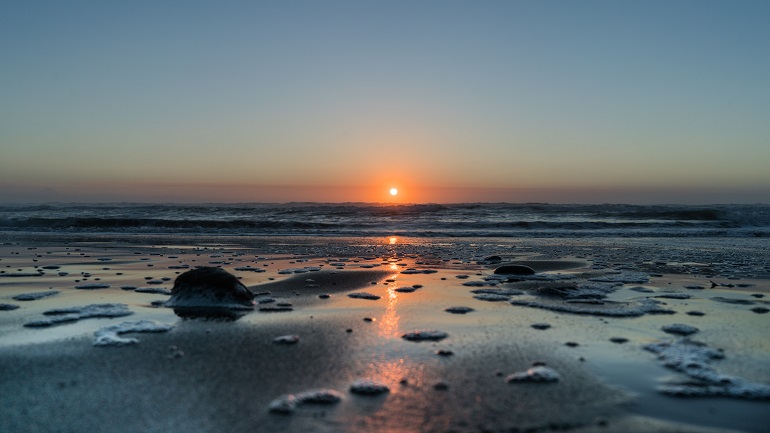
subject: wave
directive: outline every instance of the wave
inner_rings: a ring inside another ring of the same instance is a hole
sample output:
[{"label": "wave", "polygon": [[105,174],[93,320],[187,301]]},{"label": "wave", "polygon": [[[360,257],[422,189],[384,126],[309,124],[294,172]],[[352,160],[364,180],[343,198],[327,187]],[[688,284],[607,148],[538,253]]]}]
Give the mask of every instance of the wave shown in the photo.
[{"label": "wave", "polygon": [[288,204],[177,205],[167,204],[155,205],[133,204],[0,206],[0,231],[121,232],[149,232],[262,235],[312,234],[364,236],[376,233],[407,233],[417,236],[434,236],[438,233],[447,236],[564,236],[590,233],[597,235],[617,235],[657,233],[668,235],[708,236],[726,233],[737,236],[762,236],[770,231],[770,205],[712,206],[570,205],[486,203],[456,204],[382,205],[352,203],[334,204],[293,203]]}]

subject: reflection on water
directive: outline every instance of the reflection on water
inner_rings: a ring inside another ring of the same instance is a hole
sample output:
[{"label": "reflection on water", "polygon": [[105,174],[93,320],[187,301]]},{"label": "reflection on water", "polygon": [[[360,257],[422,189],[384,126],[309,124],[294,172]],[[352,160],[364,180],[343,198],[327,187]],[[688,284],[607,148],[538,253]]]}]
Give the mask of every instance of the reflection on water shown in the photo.
[{"label": "reflection on water", "polygon": [[[387,295],[386,299],[387,303],[386,309],[383,315],[379,321],[378,335],[382,337],[399,337],[400,335],[399,323],[400,317],[397,310],[398,298],[398,292],[395,291],[395,286],[389,286],[387,289]],[[395,276],[392,276],[391,279],[395,279]]]}]

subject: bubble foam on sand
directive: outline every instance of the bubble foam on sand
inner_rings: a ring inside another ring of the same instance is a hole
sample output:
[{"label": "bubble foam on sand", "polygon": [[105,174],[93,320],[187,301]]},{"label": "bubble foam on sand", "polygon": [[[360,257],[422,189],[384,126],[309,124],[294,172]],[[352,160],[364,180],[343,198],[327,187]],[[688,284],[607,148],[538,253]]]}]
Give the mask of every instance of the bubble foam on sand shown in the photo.
[{"label": "bubble foam on sand", "polygon": [[381,298],[380,296],[376,295],[366,292],[354,292],[348,294],[348,297],[356,299],[358,299],[377,300]]},{"label": "bubble foam on sand", "polygon": [[132,344],[136,344],[140,341],[135,338],[128,338],[120,337],[120,334],[135,332],[167,332],[174,327],[168,324],[160,324],[152,321],[144,320],[132,322],[123,322],[119,324],[111,325],[101,328],[94,333],[96,338],[93,344],[95,346],[120,346]]},{"label": "bubble foam on sand", "polygon": [[371,396],[376,395],[384,394],[389,392],[390,390],[388,386],[380,382],[375,381],[370,379],[360,379],[353,382],[350,386],[350,392],[355,394]]},{"label": "bubble foam on sand", "polygon": [[643,284],[649,282],[649,275],[643,272],[625,271],[611,271],[606,274],[590,278],[589,281],[600,282],[615,282],[627,284]]},{"label": "bubble foam on sand", "polygon": [[522,290],[510,288],[484,288],[480,289],[472,290],[471,293],[478,294],[489,294],[506,296],[511,297],[509,296],[521,295],[525,293]]},{"label": "bubble foam on sand", "polygon": [[319,267],[310,266],[310,267],[295,268],[291,268],[280,270],[279,269],[278,274],[299,274],[303,273],[320,271],[322,269]]},{"label": "bubble foam on sand", "polygon": [[612,317],[636,317],[648,314],[674,314],[674,311],[661,307],[660,302],[652,299],[643,299],[627,302],[603,302],[599,305],[595,304],[566,304],[559,301],[543,301],[514,299],[509,301],[512,305],[543,309],[560,312]]},{"label": "bubble foam on sand", "polygon": [[449,307],[445,309],[445,311],[454,314],[465,314],[469,312],[475,311],[473,308],[461,306],[452,306],[454,307]]},{"label": "bubble foam on sand", "polygon": [[448,337],[448,334],[445,332],[437,330],[415,330],[404,333],[401,338],[411,341],[438,341]]},{"label": "bubble foam on sand", "polygon": [[514,373],[506,377],[505,381],[508,383],[532,382],[537,383],[552,383],[560,381],[560,374],[548,366],[536,366],[527,370]]},{"label": "bubble foam on sand", "polygon": [[752,382],[739,377],[720,374],[710,365],[710,361],[724,359],[724,353],[720,350],[713,349],[702,343],[693,341],[687,338],[683,338],[672,342],[651,343],[643,346],[644,349],[658,355],[664,366],[684,374],[697,382],[692,382],[665,384],[658,387],[659,391],[664,394],[680,396],[720,396],[750,399],[770,399],[770,385]]},{"label": "bubble foam on sand", "polygon": [[402,274],[407,274],[405,275],[414,274],[433,274],[438,272],[437,270],[431,269],[421,269],[409,268],[399,272]]},{"label": "bubble foam on sand", "polygon": [[326,405],[335,404],[339,402],[343,399],[343,395],[337,391],[329,389],[318,389],[304,392],[297,394],[285,394],[274,400],[268,406],[268,410],[273,413],[289,415],[295,412],[299,405],[306,404],[319,404]]},{"label": "bubble foam on sand", "polygon": [[296,335],[284,335],[282,336],[276,337],[273,339],[273,343],[277,344],[286,345],[290,345],[298,343],[300,341],[300,337]]},{"label": "bubble foam on sand", "polygon": [[12,299],[19,301],[32,301],[54,296],[61,292],[54,290],[49,291],[28,293],[27,293],[14,296]]},{"label": "bubble foam on sand", "polygon": [[134,313],[128,309],[126,304],[109,303],[107,304],[93,304],[85,306],[50,310],[44,312],[43,314],[49,316],[55,316],[49,319],[43,319],[26,323],[23,325],[26,327],[46,327],[80,320],[88,318],[110,318],[126,316]]},{"label": "bubble foam on sand", "polygon": [[481,293],[474,296],[474,298],[479,300],[491,302],[495,302],[508,301],[510,300],[510,296],[494,294],[485,293]]},{"label": "bubble foam on sand", "polygon": [[698,332],[700,330],[697,328],[689,325],[677,323],[675,324],[666,325],[661,328],[666,333],[684,336],[688,336]]},{"label": "bubble foam on sand", "polygon": [[170,296],[171,295],[171,291],[167,289],[156,287],[142,287],[134,289],[134,292],[138,293],[151,294],[157,294]]},{"label": "bubble foam on sand", "polygon": [[87,284],[83,284],[75,286],[76,289],[87,290],[93,290],[109,288],[112,286],[110,284],[100,283],[89,283]]}]

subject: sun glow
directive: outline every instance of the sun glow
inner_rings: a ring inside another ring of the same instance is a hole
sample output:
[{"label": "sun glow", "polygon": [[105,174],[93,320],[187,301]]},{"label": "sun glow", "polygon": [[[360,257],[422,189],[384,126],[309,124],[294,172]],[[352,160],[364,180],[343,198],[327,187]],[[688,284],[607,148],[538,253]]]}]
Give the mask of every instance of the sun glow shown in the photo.
[{"label": "sun glow", "polygon": [[390,195],[392,196],[396,196],[398,193],[398,189],[396,188],[391,188],[389,191]]}]

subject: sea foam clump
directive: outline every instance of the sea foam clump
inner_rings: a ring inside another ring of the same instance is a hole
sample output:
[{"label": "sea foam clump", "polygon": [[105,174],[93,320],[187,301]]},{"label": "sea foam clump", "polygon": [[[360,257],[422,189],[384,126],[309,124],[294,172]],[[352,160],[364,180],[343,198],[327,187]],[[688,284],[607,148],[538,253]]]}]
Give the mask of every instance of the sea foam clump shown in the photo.
[{"label": "sea foam clump", "polygon": [[657,387],[661,393],[680,396],[721,396],[751,399],[770,399],[770,385],[752,382],[739,377],[720,374],[710,365],[710,361],[724,359],[723,351],[710,348],[704,344],[684,338],[673,342],[666,342],[647,344],[643,348],[658,355],[664,366],[680,372],[697,381],[678,384],[665,384]]},{"label": "sea foam clump", "polygon": [[376,295],[366,292],[354,292],[349,294],[348,293],[348,297],[358,299],[377,300],[381,298],[380,296]]},{"label": "sea foam clump", "polygon": [[49,291],[31,293],[27,293],[14,296],[12,299],[19,301],[32,301],[41,299],[59,294],[61,292],[54,290]]},{"label": "sea foam clump", "polygon": [[109,304],[93,304],[85,306],[50,310],[44,312],[43,314],[52,317],[48,319],[43,319],[26,323],[24,327],[47,327],[88,318],[107,318],[127,316],[134,313],[127,308],[129,307],[125,304],[107,303]]},{"label": "sea foam clump", "polygon": [[375,381],[370,379],[360,379],[353,382],[350,387],[350,391],[353,393],[363,395],[368,395],[370,396],[388,393],[390,390],[388,386],[380,382]]},{"label": "sea foam clump", "polygon": [[322,269],[319,267],[310,266],[310,267],[295,268],[291,268],[280,270],[279,269],[278,274],[298,274],[303,273],[320,271]]},{"label": "sea foam clump", "polygon": [[87,284],[83,284],[75,286],[76,289],[87,290],[93,290],[109,288],[112,286],[110,284],[102,283],[89,283]]},{"label": "sea foam clump", "polygon": [[510,375],[505,379],[507,383],[534,382],[537,383],[553,383],[560,380],[560,374],[548,366],[535,366],[525,371],[517,372]]},{"label": "sea foam clump", "polygon": [[297,394],[285,394],[274,400],[269,404],[268,409],[270,412],[288,415],[294,413],[298,406],[304,404],[322,404],[326,405],[335,404],[339,402],[343,399],[343,395],[337,391],[329,389],[319,389],[304,392]]},{"label": "sea foam clump", "polygon": [[437,330],[413,330],[402,335],[402,338],[411,341],[438,341],[448,337],[448,334],[445,332]]},{"label": "sea foam clump", "polygon": [[674,311],[661,307],[660,302],[650,299],[644,299],[628,302],[602,302],[598,304],[584,304],[566,303],[559,301],[549,301],[527,300],[514,299],[509,301],[512,305],[543,309],[560,312],[611,317],[637,317],[646,314],[674,314]]},{"label": "sea foam clump", "polygon": [[643,284],[649,282],[649,275],[643,272],[625,271],[613,271],[606,274],[590,278],[589,281],[600,282],[615,282],[627,284]]},{"label": "sea foam clump", "polygon": [[139,343],[137,338],[123,338],[119,334],[135,332],[167,332],[174,327],[168,324],[161,324],[151,321],[143,320],[132,322],[123,322],[119,324],[111,325],[101,328],[94,333],[95,337],[94,346],[120,346]]},{"label": "sea foam clump", "polygon": [[661,329],[665,332],[670,334],[674,334],[684,336],[688,336],[698,332],[700,330],[697,328],[689,325],[676,323],[678,324],[672,324],[663,326]]}]

